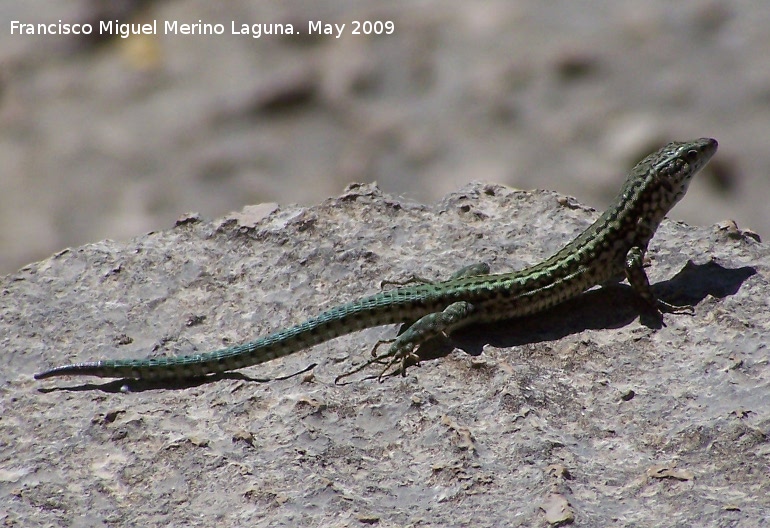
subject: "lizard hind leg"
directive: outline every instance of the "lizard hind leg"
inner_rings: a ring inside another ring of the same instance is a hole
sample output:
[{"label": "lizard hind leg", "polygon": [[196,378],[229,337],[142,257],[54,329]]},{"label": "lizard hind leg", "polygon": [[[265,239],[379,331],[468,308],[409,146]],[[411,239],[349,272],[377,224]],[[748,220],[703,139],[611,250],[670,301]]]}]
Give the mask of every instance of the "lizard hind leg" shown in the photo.
[{"label": "lizard hind leg", "polygon": [[[394,373],[398,372],[405,373],[407,367],[411,364],[419,364],[419,357],[413,352],[418,346],[443,333],[447,333],[461,324],[462,320],[473,312],[473,306],[466,302],[456,302],[449,306],[441,312],[431,313],[417,320],[404,321],[395,339],[380,340],[373,346],[370,359],[357,367],[335,378],[335,385],[341,380],[359,372],[375,363],[382,364],[384,360],[388,360],[385,367],[378,377],[380,381],[389,374],[388,372],[394,364],[400,362],[400,367]],[[488,263],[480,262],[463,267],[451,275],[448,280],[453,280],[466,277],[485,275],[490,274],[490,267]],[[403,282],[386,280],[381,283],[381,287],[387,284],[402,286],[411,282],[434,284],[433,282],[414,275]],[[384,344],[391,344],[387,352],[382,356],[377,355],[377,349]]]},{"label": "lizard hind leg", "polygon": [[[490,272],[490,267],[488,263],[480,262],[463,267],[451,275],[448,280],[452,280],[460,278],[484,275],[488,275]],[[389,280],[387,279],[380,282],[380,289],[387,285],[404,286],[415,283],[422,284],[436,284],[437,281],[429,280],[414,274],[404,280]]]},{"label": "lizard hind leg", "polygon": [[[420,358],[413,351],[420,345],[441,334],[446,334],[463,325],[475,310],[472,304],[466,301],[459,301],[449,305],[440,312],[434,312],[422,317],[400,332],[398,336],[392,342],[386,353],[381,356],[376,356],[356,368],[338,376],[333,382],[338,383],[342,379],[361,371],[370,365],[388,360],[377,379],[381,381],[386,377],[399,371],[404,376],[410,363],[419,364]],[[388,372],[397,363],[401,363],[393,373]],[[389,341],[379,341],[372,352],[376,352],[376,347]]]},{"label": "lizard hind leg", "polygon": [[378,377],[380,381],[391,374],[390,370],[395,364],[400,363],[399,367],[392,373],[399,372],[403,375],[411,362],[419,364],[419,357],[414,352],[418,346],[441,334],[446,334],[467,322],[466,320],[472,315],[475,309],[471,303],[464,301],[458,301],[447,306],[443,311],[431,313],[420,318],[405,330],[394,340],[385,354],[371,359],[353,370],[338,376],[335,383],[342,379],[358,372],[374,363],[381,363],[384,359],[388,360]]},{"label": "lizard hind leg", "polygon": [[458,301],[447,306],[443,311],[431,313],[420,318],[399,335],[391,345],[386,354],[378,359],[390,358],[378,378],[380,382],[394,364],[400,363],[398,370],[404,376],[409,361],[419,364],[419,357],[413,352],[419,345],[441,334],[447,334],[464,323],[467,318],[474,312],[474,307],[471,303],[464,301]]},{"label": "lizard hind leg", "polygon": [[467,277],[486,275],[490,274],[490,265],[485,262],[481,262],[465,266],[454,273],[448,279],[451,280]]}]

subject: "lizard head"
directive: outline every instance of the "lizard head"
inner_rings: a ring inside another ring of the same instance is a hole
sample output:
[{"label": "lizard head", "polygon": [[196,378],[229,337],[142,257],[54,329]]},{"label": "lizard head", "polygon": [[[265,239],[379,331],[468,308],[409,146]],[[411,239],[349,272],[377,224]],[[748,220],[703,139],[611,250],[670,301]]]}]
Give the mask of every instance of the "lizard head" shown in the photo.
[{"label": "lizard head", "polygon": [[665,201],[659,205],[667,212],[683,197],[694,175],[704,167],[717,150],[718,144],[716,140],[711,138],[702,138],[686,142],[673,142],[668,144],[648,157],[639,164],[646,168],[663,190],[662,197]]},{"label": "lizard head", "polygon": [[691,141],[670,143],[640,161],[631,171],[617,199],[615,206],[610,208],[599,221],[600,225],[618,224],[619,228],[627,230],[626,235],[630,243],[645,247],[666,215],[684,195],[694,175],[706,164],[716,151],[718,144],[716,140],[709,138],[702,138]]}]

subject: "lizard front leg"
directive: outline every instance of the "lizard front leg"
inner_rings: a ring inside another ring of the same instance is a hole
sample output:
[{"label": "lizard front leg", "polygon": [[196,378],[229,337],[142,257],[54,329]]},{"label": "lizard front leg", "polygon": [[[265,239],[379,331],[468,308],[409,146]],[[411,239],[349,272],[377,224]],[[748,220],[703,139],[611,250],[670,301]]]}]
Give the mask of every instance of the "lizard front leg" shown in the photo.
[{"label": "lizard front leg", "polygon": [[643,258],[644,252],[642,248],[635,246],[627,252],[624,264],[626,278],[631,286],[644,301],[659,313],[692,313],[695,309],[690,305],[683,305],[681,306],[670,304],[655,297],[650,286],[649,280],[643,267]]}]

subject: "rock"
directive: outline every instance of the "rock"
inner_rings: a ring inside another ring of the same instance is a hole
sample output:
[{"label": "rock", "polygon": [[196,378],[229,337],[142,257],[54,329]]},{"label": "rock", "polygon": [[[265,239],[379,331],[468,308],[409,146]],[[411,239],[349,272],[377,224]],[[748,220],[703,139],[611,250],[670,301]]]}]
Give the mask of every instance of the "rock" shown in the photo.
[{"label": "rock", "polygon": [[[487,260],[495,273],[523,268],[554,253],[598,216],[552,192],[526,192],[475,182],[429,206],[385,196],[375,185],[358,185],[314,208],[265,206],[210,222],[193,214],[172,228],[123,243],[105,241],[63,251],[0,279],[0,341],[4,355],[0,425],[0,515],[7,523],[61,525],[77,518],[118,525],[322,525],[352,523],[502,526],[573,522],[581,526],[758,525],[770,509],[770,475],[766,470],[770,416],[770,363],[767,359],[769,248],[751,237],[732,237],[722,229],[664,222],[650,246],[650,279],[661,298],[695,304],[695,315],[665,315],[663,325],[649,320],[629,286],[613,286],[593,291],[536,318],[468,329],[452,338],[458,349],[426,361],[403,377],[334,386],[333,378],[365,360],[377,339],[395,336],[395,328],[378,328],[356,333],[242,372],[268,382],[228,377],[215,382],[135,389],[123,380],[60,378],[38,382],[31,375],[52,365],[103,358],[195,353],[249,340],[376,290],[383,279],[402,280],[413,275],[440,280],[466,264]],[[688,478],[649,478],[649,468],[675,464]],[[314,376],[286,377],[315,362]],[[563,516],[543,513],[557,496]]]}]

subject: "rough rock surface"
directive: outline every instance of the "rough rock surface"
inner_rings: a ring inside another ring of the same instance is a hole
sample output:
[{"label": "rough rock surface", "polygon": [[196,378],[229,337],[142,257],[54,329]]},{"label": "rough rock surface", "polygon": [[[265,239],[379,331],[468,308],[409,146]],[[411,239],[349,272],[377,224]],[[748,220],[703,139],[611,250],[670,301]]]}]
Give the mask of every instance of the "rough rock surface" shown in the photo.
[{"label": "rough rock surface", "polygon": [[[5,358],[0,375],[0,522],[12,526],[366,526],[540,526],[571,523],[577,526],[761,526],[770,513],[770,366],[768,362],[770,248],[729,225],[697,228],[665,221],[651,245],[649,274],[658,294],[671,301],[695,303],[695,315],[666,315],[662,324],[648,314],[627,285],[594,290],[542,317],[473,329],[452,337],[456,347],[400,377],[335,386],[333,379],[364,359],[377,339],[393,335],[394,328],[369,329],[216,381],[178,386],[152,386],[93,378],[32,379],[32,374],[49,366],[91,359],[200,352],[247,340],[378,289],[382,279],[443,278],[465,264],[487,260],[495,272],[521,268],[551,254],[592,221],[598,213],[552,192],[525,192],[477,182],[432,205],[408,204],[367,185],[350,186],[343,195],[313,208],[258,206],[210,223],[188,214],[172,229],[121,243],[106,241],[64,251],[0,279],[0,341]],[[312,374],[285,377],[317,362]]]}]

